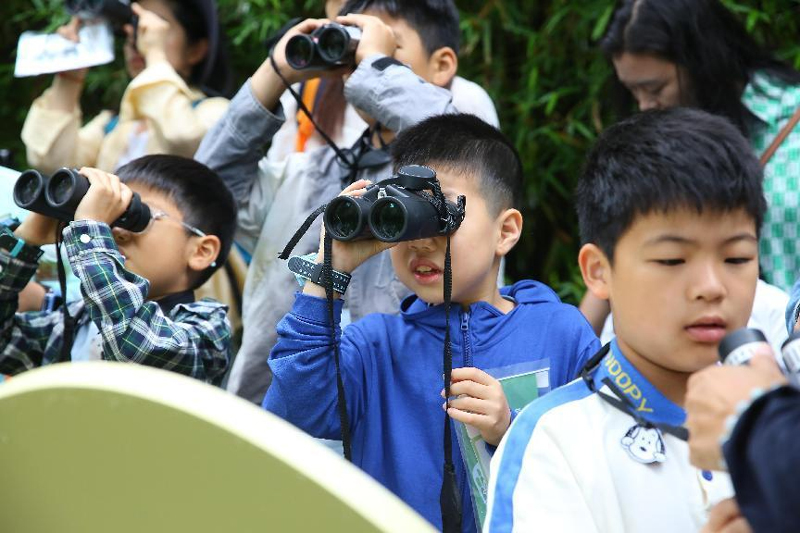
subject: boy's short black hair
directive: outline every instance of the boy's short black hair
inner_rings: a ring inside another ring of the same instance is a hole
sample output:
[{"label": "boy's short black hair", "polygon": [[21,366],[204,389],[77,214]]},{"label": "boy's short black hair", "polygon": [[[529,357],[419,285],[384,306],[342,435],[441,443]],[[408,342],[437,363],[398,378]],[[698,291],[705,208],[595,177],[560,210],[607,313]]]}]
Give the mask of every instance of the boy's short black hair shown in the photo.
[{"label": "boy's short black hair", "polygon": [[618,239],[632,226],[637,216],[683,208],[695,209],[699,214],[707,210],[725,212],[743,208],[753,218],[759,231],[766,208],[762,187],[762,169],[750,145],[740,132],[729,120],[697,109],[675,108],[667,110],[655,110],[637,114],[609,128],[603,133],[590,153],[576,190],[576,204],[582,243],[593,243],[602,249],[611,262]]},{"label": "boy's short black hair", "polygon": [[478,177],[480,189],[491,212],[497,214],[504,209],[515,207],[520,197],[523,177],[523,171],[520,157],[513,145],[499,130],[471,114],[445,114],[429,118],[401,132],[392,144],[392,153],[395,172],[403,166],[416,164],[446,169],[461,174],[468,174]]},{"label": "boy's short black hair", "polygon": [[420,36],[422,43],[429,55],[444,47],[450,47],[458,54],[460,39],[459,12],[452,0],[348,0],[340,10],[340,14],[361,13],[367,10],[376,10],[381,11],[394,18],[406,21]]},{"label": "boy's short black hair", "polygon": [[163,193],[175,203],[183,216],[184,222],[199,229],[208,235],[215,235],[220,239],[221,245],[219,255],[215,260],[216,266],[208,268],[199,274],[191,289],[195,289],[207,281],[216,270],[224,265],[233,242],[237,218],[237,207],[232,194],[219,176],[205,165],[191,159],[170,155],[148,155],[132,161],[118,169],[117,174],[122,182],[129,184],[133,183]]}]

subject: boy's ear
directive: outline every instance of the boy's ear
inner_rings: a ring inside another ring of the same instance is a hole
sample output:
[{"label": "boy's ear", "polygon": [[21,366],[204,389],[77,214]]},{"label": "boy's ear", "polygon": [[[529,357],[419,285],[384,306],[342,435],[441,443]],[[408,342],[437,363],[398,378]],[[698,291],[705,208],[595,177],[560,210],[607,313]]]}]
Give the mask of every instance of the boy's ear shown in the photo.
[{"label": "boy's ear", "polygon": [[432,76],[431,80],[433,84],[444,88],[449,87],[451,81],[456,74],[458,66],[458,59],[456,54],[452,48],[448,47],[442,47],[433,52],[430,57],[429,64],[431,68]]},{"label": "boy's ear", "polygon": [[500,214],[498,218],[499,230],[500,233],[495,254],[501,257],[507,255],[520,239],[523,222],[522,214],[516,209],[507,209]]},{"label": "boy's ear", "polygon": [[188,263],[189,268],[194,271],[201,272],[210,266],[218,258],[221,248],[221,241],[216,235],[207,235],[206,236],[197,238],[191,251]]},{"label": "boy's ear", "polygon": [[589,291],[595,296],[606,301],[610,296],[610,283],[611,265],[605,253],[596,244],[586,244],[579,250],[578,261],[583,279]]}]

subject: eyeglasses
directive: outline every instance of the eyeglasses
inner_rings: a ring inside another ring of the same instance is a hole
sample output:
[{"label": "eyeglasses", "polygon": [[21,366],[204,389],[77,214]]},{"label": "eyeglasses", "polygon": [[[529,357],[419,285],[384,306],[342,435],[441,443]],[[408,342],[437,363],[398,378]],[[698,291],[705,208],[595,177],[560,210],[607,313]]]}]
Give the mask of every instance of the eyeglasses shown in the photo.
[{"label": "eyeglasses", "polygon": [[154,211],[151,215],[151,223],[140,233],[144,233],[150,230],[150,228],[155,221],[167,219],[171,220],[179,224],[190,233],[200,237],[204,237],[208,235],[198,228],[176,219],[170,216],[166,213],[162,211]]}]

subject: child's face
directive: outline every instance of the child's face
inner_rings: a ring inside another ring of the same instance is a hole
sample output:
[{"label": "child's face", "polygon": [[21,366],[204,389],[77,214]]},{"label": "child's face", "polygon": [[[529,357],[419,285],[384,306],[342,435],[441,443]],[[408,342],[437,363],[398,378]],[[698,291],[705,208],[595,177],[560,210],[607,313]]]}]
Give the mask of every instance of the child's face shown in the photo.
[{"label": "child's face", "polygon": [[619,240],[615,249],[613,266],[606,265],[606,295],[610,300],[618,342],[624,354],[630,358],[643,359],[655,367],[677,373],[690,373],[713,364],[718,360],[717,345],[725,334],[746,325],[751,312],[758,274],[758,245],[755,222],[743,209],[730,212],[706,212],[699,214],[694,210],[680,209],[664,213],[653,213],[637,217],[631,227]]},{"label": "child's face", "polygon": [[392,29],[395,35],[396,49],[393,57],[400,62],[409,66],[413,72],[429,83],[435,83],[434,75],[435,71],[431,55],[427,51],[418,32],[414,29],[403,19],[394,18],[381,11],[367,10],[365,14],[377,17]]},{"label": "child's face", "polygon": [[[184,27],[178,21],[168,3],[163,0],[137,0],[141,7],[154,13],[168,22],[170,26],[165,43],[165,53],[170,64],[183,78],[188,78],[191,73],[192,66],[198,61],[191,58],[190,47]],[[130,35],[123,47],[128,74],[133,78],[143,71],[146,66],[145,59],[134,45],[134,39]]]},{"label": "child's face", "polygon": [[134,233],[118,228],[113,228],[113,234],[119,250],[125,258],[125,268],[146,279],[151,283],[147,299],[154,300],[169,294],[186,290],[190,285],[191,270],[188,265],[193,250],[192,241],[198,238],[184,228],[180,223],[183,219],[183,215],[173,201],[163,193],[134,183],[129,183],[131,190],[140,194],[142,201],[148,205],[153,214],[163,212],[168,216],[152,220],[146,230],[140,233]]},{"label": "child's face", "polygon": [[[415,74],[419,76],[427,82],[443,87],[447,87],[453,77],[449,74],[440,72],[436,65],[441,65],[434,56],[428,53],[418,32],[411,27],[405,20],[392,17],[380,10],[366,10],[363,14],[378,17],[394,31],[396,47],[393,57],[402,63],[408,65]],[[357,109],[360,116],[370,126],[374,125],[376,121],[361,110]],[[346,74],[345,79],[350,76]]]},{"label": "child's face", "polygon": [[[467,305],[477,301],[487,301],[494,304],[498,295],[497,278],[500,257],[512,247],[503,238],[503,214],[496,217],[489,210],[475,177],[459,175],[449,171],[437,171],[437,176],[442,185],[443,192],[449,201],[456,201],[458,195],[466,195],[466,215],[459,229],[451,235],[451,249],[453,280],[452,291],[452,301]],[[390,250],[394,269],[399,279],[426,303],[438,304],[443,302],[443,288],[446,242],[446,237],[436,237],[400,243]]]}]

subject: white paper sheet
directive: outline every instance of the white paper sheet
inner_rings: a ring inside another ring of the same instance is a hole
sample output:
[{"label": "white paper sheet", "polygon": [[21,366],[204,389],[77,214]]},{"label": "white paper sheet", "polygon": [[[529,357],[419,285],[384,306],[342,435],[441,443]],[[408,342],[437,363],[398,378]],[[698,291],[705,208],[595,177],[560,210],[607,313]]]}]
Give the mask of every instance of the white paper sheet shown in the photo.
[{"label": "white paper sheet", "polygon": [[110,63],[114,60],[114,49],[113,36],[109,25],[103,22],[99,22],[88,25],[84,25],[79,32],[80,43],[75,43],[56,34],[47,34],[36,32],[25,32],[19,37],[14,77],[36,76],[40,74],[61,72]]}]

